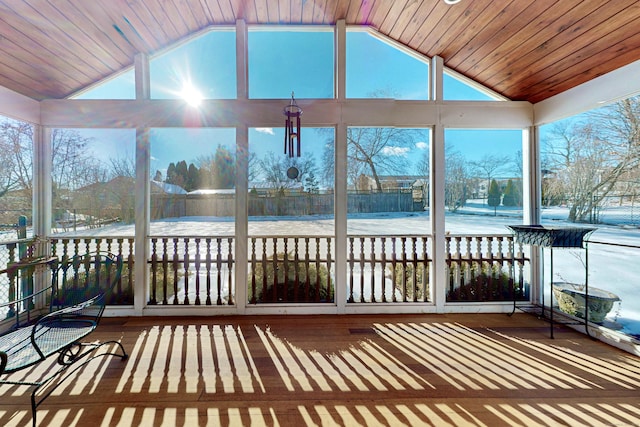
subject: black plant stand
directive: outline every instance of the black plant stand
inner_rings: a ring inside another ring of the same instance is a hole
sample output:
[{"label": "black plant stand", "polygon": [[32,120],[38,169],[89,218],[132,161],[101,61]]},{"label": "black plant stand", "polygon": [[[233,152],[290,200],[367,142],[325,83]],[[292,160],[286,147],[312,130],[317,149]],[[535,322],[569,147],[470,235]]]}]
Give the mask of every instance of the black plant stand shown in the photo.
[{"label": "black plant stand", "polygon": [[[510,225],[506,227],[511,229],[514,235],[515,241],[524,244],[541,247],[543,251],[545,247],[550,248],[550,300],[549,307],[550,337],[554,339],[553,298],[553,248],[583,248],[585,251],[585,307],[584,324],[587,335],[589,335],[588,326],[588,309],[589,305],[588,284],[588,247],[584,240],[589,235],[597,229],[593,228],[571,227],[547,227],[540,225]],[[542,294],[541,308],[543,319],[545,316],[544,291]],[[542,287],[544,287],[544,268],[543,266],[542,283]],[[514,311],[516,306],[516,302],[514,298]]]}]

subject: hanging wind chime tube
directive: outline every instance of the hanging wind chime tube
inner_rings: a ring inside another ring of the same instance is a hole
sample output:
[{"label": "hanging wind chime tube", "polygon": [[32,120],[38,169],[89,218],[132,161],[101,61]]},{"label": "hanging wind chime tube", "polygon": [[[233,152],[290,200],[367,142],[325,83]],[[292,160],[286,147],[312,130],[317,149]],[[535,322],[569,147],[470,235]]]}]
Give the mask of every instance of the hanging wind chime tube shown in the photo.
[{"label": "hanging wind chime tube", "polygon": [[283,113],[286,116],[285,125],[284,154],[288,154],[290,158],[295,156],[293,155],[301,156],[301,120],[300,118],[303,112],[301,108],[297,104],[294,97],[294,93],[292,91],[291,103],[284,108]]}]

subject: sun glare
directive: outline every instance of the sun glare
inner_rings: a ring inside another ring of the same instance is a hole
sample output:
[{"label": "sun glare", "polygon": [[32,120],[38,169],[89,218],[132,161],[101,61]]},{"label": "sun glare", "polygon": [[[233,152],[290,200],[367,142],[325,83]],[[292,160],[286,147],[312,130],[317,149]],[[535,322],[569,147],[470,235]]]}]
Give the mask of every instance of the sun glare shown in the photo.
[{"label": "sun glare", "polygon": [[203,98],[200,92],[190,83],[185,83],[180,93],[180,97],[186,101],[190,106],[197,107],[199,106]]}]

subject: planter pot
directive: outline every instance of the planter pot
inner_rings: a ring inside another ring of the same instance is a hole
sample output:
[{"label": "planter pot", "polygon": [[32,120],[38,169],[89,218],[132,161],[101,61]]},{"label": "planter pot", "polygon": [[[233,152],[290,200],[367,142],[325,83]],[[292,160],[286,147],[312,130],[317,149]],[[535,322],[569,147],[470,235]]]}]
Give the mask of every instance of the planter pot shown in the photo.
[{"label": "planter pot", "polygon": [[[585,286],[583,285],[565,282],[553,282],[553,291],[560,310],[565,313],[581,318],[585,318]],[[611,310],[615,302],[620,301],[618,296],[608,291],[590,286],[588,297],[589,303],[588,320],[594,323],[603,323],[606,316]]]}]

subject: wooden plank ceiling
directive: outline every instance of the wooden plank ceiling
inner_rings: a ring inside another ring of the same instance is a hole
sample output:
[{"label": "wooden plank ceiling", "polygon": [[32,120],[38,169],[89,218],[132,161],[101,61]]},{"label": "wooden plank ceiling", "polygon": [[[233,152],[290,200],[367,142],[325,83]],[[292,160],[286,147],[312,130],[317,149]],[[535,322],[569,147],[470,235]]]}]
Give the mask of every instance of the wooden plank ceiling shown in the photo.
[{"label": "wooden plank ceiling", "polygon": [[210,25],[235,25],[236,20],[243,19],[247,24],[294,25],[331,25],[343,18],[348,25],[366,25],[429,57],[438,55],[444,58],[445,65],[513,100],[525,100],[535,103],[603,74],[640,59],[640,3],[636,0],[461,0],[459,4],[449,5],[441,0],[82,0],[0,0],[0,85],[35,99],[64,98],[87,86],[131,65],[137,51],[152,54]]}]

